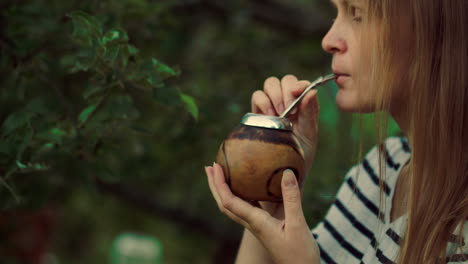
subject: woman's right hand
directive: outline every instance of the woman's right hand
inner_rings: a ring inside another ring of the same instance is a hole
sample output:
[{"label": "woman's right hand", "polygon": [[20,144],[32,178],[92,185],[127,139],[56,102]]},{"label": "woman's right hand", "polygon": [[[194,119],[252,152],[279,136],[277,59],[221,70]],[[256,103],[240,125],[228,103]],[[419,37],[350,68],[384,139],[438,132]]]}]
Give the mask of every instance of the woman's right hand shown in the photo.
[{"label": "woman's right hand", "polygon": [[[280,80],[275,77],[271,77],[265,80],[263,90],[259,90],[253,93],[252,98],[252,113],[276,116],[281,115],[286,108],[303,92],[305,88],[311,84],[309,81],[300,81],[293,75],[286,75]],[[316,94],[318,90],[313,90],[308,92],[298,105],[290,113],[288,118],[293,124],[293,131],[299,139],[305,154],[305,168],[307,172],[311,168],[315,155],[317,143],[318,129],[318,123],[319,105]]]},{"label": "woman's right hand", "polygon": [[311,234],[303,213],[301,199],[301,191],[295,175],[290,169],[284,171],[281,183],[281,189],[283,197],[282,207],[283,215],[280,219],[267,210],[258,208],[256,203],[243,200],[232,193],[224,175],[222,167],[215,163],[212,167],[205,167],[208,179],[208,184],[213,196],[217,203],[220,211],[236,222],[244,226],[248,231],[241,244],[236,263],[276,263],[280,264],[297,263],[297,264],[306,263],[312,264],[316,263],[320,263],[320,255],[319,248],[314,238]]}]

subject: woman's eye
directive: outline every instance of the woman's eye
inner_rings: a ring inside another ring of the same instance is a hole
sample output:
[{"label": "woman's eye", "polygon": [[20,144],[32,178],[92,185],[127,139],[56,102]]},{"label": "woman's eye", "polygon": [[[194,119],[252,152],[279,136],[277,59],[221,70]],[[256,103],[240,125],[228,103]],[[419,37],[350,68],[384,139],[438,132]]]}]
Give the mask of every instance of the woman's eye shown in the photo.
[{"label": "woman's eye", "polygon": [[360,22],[362,21],[362,18],[361,9],[354,6],[350,6],[349,9],[349,14],[353,20],[353,21]]}]

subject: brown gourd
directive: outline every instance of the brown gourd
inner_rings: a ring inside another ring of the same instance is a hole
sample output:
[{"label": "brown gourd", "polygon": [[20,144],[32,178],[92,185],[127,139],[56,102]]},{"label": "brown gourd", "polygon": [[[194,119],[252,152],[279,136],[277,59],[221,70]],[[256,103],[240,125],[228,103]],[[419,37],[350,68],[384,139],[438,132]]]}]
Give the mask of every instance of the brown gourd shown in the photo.
[{"label": "brown gourd", "polygon": [[246,200],[255,201],[272,201],[277,202],[282,201],[281,185],[281,181],[284,170],[289,169],[293,171],[297,178],[299,185],[302,185],[305,172],[304,154],[297,138],[292,131],[250,126],[241,124],[234,130],[220,146],[217,156],[217,163],[222,166],[226,181],[234,194]]},{"label": "brown gourd", "polygon": [[217,163],[222,166],[226,181],[234,194],[246,200],[255,201],[273,201],[278,202],[282,201],[281,184],[283,172],[287,169],[291,169],[296,176],[301,188],[305,174],[304,152],[297,138],[293,132],[292,124],[286,117],[291,110],[295,107],[308,92],[336,78],[334,74],[320,77],[311,83],[288,107],[280,116],[269,116],[251,113],[245,114],[240,124],[227,138],[220,146],[217,156]]}]

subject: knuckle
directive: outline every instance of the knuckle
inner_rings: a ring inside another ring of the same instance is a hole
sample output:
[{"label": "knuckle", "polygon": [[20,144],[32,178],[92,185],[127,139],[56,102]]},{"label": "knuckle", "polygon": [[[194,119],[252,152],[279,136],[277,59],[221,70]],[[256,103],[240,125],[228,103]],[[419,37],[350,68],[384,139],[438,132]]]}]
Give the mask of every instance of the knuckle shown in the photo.
[{"label": "knuckle", "polygon": [[254,221],[250,223],[249,222],[251,232],[257,234],[261,234],[263,229],[262,228],[263,224],[259,223],[261,222]]},{"label": "knuckle", "polygon": [[233,200],[231,199],[226,199],[222,201],[222,203],[223,209],[232,210],[233,206]]},{"label": "knuckle", "polygon": [[258,213],[252,212],[249,217],[250,220],[249,223],[251,231],[255,233],[260,235],[263,233],[265,224],[266,224],[267,220],[266,218],[265,220],[265,216]]}]

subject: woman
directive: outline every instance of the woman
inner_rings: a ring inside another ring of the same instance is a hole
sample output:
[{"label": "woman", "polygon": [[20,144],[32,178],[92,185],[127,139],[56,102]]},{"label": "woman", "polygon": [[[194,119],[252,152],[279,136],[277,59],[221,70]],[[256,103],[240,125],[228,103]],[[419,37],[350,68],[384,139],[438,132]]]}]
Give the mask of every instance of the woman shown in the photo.
[{"label": "woman", "polygon": [[[238,263],[462,263],[468,263],[468,106],[468,0],[332,0],[337,9],[337,18],[322,43],[323,49],[333,55],[332,70],[339,76],[336,80],[339,87],[336,102],[341,110],[351,112],[374,112],[391,114],[408,138],[389,138],[370,151],[362,162],[349,171],[333,205],[322,222],[310,233],[302,211],[300,190],[292,172],[285,171],[282,182],[283,204],[264,203],[254,206],[233,195],[224,180],[222,169],[218,164],[206,168],[210,189],[221,211],[246,228],[237,259]],[[291,74],[281,79],[269,78],[265,82],[263,91],[256,91],[252,97],[252,112],[277,116],[308,85],[308,81],[300,81]],[[303,100],[292,119],[296,132],[308,153],[306,159],[308,168],[312,166],[316,150],[318,105],[315,92],[310,92]],[[386,130],[384,114],[379,120],[379,137]]]}]

